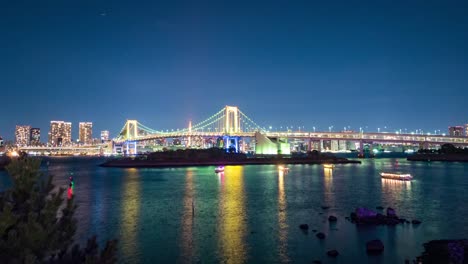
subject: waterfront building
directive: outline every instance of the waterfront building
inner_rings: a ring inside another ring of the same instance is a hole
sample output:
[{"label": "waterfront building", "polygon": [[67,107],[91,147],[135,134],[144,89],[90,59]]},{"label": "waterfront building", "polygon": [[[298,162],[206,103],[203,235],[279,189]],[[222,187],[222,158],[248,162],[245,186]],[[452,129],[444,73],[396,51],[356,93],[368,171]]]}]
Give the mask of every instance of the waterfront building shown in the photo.
[{"label": "waterfront building", "polygon": [[66,146],[71,144],[71,130],[72,124],[71,122],[59,121],[51,121],[49,135],[48,142],[50,146]]},{"label": "waterfront building", "polygon": [[15,134],[15,142],[17,146],[28,146],[30,143],[30,136],[31,126],[25,125],[16,125]]},{"label": "waterfront building", "polygon": [[82,144],[88,145],[92,144],[92,122],[80,122],[79,125],[79,142]]},{"label": "waterfront building", "polygon": [[101,131],[101,142],[104,142],[109,140],[109,131],[107,130],[103,130],[105,131]]},{"label": "waterfront building", "polygon": [[290,145],[285,138],[269,138],[259,132],[255,132],[255,153],[258,154],[276,155],[278,154],[289,155],[290,153]]},{"label": "waterfront building", "polygon": [[465,136],[467,136],[468,138],[468,124],[465,124]]},{"label": "waterfront building", "polygon": [[449,136],[462,136],[464,135],[464,131],[462,130],[464,130],[463,126],[450,126],[449,129]]},{"label": "waterfront building", "polygon": [[30,133],[30,145],[32,146],[36,146],[40,145],[40,128],[31,128]]}]

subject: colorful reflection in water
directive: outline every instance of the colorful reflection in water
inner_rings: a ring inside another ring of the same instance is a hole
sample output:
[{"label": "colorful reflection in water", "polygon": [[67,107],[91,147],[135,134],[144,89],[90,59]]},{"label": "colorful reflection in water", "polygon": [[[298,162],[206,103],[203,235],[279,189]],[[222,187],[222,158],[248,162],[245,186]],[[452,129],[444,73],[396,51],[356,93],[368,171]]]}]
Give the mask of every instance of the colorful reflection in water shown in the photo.
[{"label": "colorful reflection in water", "polygon": [[69,179],[70,182],[69,185],[67,192],[67,198],[70,199],[73,197],[74,189],[74,182],[73,177],[70,176]]},{"label": "colorful reflection in water", "polygon": [[284,263],[289,261],[287,252],[288,236],[287,228],[288,230],[287,217],[287,210],[286,197],[284,187],[284,178],[285,174],[281,169],[278,173],[278,222],[279,228],[278,239],[279,243],[278,248],[280,262]]},{"label": "colorful reflection in water", "polygon": [[225,175],[224,172],[225,171],[216,173],[218,177],[218,180],[221,185],[224,184],[224,179]]},{"label": "colorful reflection in water", "polygon": [[193,170],[187,170],[185,180],[185,188],[183,200],[183,206],[184,206],[181,224],[181,232],[180,243],[182,255],[181,254],[182,262],[187,263],[191,262],[195,256],[194,252],[193,237],[193,233],[195,214],[195,193],[193,179]]},{"label": "colorful reflection in water", "polygon": [[138,220],[140,216],[140,186],[139,171],[136,169],[128,169],[124,181],[123,186],[122,211],[121,234],[119,244],[121,244],[122,253],[126,256],[136,256],[138,251],[137,240],[138,242],[137,233],[139,224]]},{"label": "colorful reflection in water", "polygon": [[247,260],[246,243],[245,239],[246,233],[246,215],[243,166],[225,166],[225,172],[224,181],[221,181],[221,185],[219,209],[219,229],[220,253],[223,260],[222,262],[229,263],[245,263]]}]

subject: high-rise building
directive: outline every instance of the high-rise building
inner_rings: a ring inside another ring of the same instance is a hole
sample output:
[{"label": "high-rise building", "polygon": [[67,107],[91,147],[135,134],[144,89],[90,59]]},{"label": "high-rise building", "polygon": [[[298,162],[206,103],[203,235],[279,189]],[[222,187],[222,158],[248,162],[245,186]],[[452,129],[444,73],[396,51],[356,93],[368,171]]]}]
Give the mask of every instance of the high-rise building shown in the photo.
[{"label": "high-rise building", "polygon": [[30,143],[30,134],[31,126],[26,126],[16,125],[15,134],[15,142],[17,146],[28,146]]},{"label": "high-rise building", "polygon": [[464,131],[462,130],[464,130],[463,126],[450,126],[449,129],[449,135],[452,136],[462,136],[464,135]]},{"label": "high-rise building", "polygon": [[92,144],[92,122],[80,122],[79,125],[79,140],[81,144],[89,145]]},{"label": "high-rise building", "polygon": [[101,131],[101,142],[104,142],[109,140],[109,131],[107,130],[103,130],[105,131]]},{"label": "high-rise building", "polygon": [[30,133],[30,145],[32,146],[36,146],[40,145],[40,128],[31,128]]},{"label": "high-rise building", "polygon": [[66,146],[71,144],[71,130],[72,124],[71,122],[57,121],[51,121],[48,141],[49,145],[54,146]]},{"label": "high-rise building", "polygon": [[468,124],[465,124],[465,136],[467,136],[468,138]]}]

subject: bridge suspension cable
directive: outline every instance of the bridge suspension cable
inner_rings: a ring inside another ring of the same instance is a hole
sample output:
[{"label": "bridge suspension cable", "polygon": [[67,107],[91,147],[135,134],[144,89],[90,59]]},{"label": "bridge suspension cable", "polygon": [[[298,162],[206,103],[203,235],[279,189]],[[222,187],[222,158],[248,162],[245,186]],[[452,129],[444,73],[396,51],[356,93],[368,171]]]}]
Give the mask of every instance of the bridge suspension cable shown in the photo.
[{"label": "bridge suspension cable", "polygon": [[[222,109],[210,117],[201,122],[197,123],[197,124],[192,126],[192,130],[198,131],[197,130],[203,129],[217,121],[221,118],[224,118],[224,108]],[[211,121],[214,119],[215,119],[215,121]]]},{"label": "bridge suspension cable", "polygon": [[[254,131],[255,130],[265,132],[266,130],[260,126],[251,119],[241,111],[239,109],[239,113],[241,114],[241,120],[244,124],[249,125],[253,125],[254,126],[250,126],[248,127],[252,127]],[[246,120],[248,121],[245,121]],[[250,121],[250,124],[249,123]]]},{"label": "bridge suspension cable", "polygon": [[[266,132],[265,127],[264,129],[236,107],[230,106],[226,106],[208,118],[194,125],[189,128],[177,129],[177,133],[185,133],[195,131],[208,131],[224,133],[241,132],[245,132],[259,131]],[[155,130],[135,120],[127,120],[127,121],[120,131],[117,140],[126,140],[147,137],[151,135],[171,135],[174,131]]]}]

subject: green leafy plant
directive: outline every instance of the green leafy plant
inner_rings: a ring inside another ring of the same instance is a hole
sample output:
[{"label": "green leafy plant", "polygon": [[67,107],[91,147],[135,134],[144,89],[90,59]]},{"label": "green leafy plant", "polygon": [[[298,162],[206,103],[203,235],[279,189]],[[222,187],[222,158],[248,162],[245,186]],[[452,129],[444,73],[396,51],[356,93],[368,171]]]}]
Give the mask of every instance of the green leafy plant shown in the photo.
[{"label": "green leafy plant", "polygon": [[78,221],[73,217],[76,209],[73,199],[64,200],[65,188],[56,188],[52,182],[53,177],[45,175],[40,171],[40,160],[26,157],[14,160],[6,167],[7,172],[11,179],[12,187],[0,193],[0,263],[116,263],[117,240],[107,241],[105,247],[100,251],[95,237],[90,238],[83,249],[73,241]]}]

